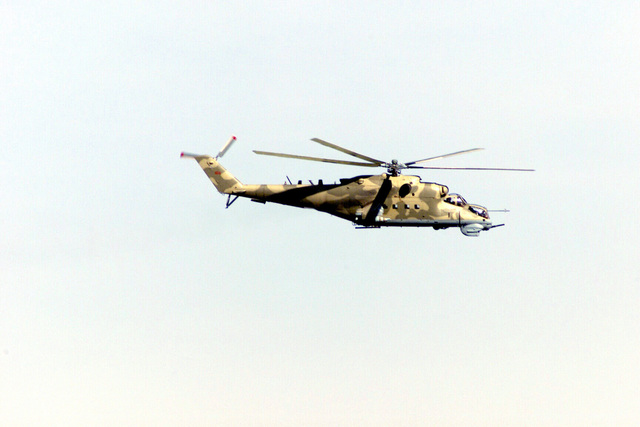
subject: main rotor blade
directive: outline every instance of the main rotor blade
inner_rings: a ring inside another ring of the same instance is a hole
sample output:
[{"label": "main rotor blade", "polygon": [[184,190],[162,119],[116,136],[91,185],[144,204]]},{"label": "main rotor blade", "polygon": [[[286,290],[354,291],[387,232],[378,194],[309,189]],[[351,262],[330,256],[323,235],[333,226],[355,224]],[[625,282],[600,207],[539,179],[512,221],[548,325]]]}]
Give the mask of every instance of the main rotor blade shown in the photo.
[{"label": "main rotor blade", "polygon": [[297,159],[315,161],[327,163],[341,164],[346,165],[358,166],[371,167],[376,167],[380,165],[371,163],[366,163],[349,161],[329,159],[313,157],[296,155],[282,153],[278,153],[261,151],[254,150],[254,153],[261,155],[264,155],[277,157]]},{"label": "main rotor blade", "polygon": [[473,149],[464,150],[460,151],[451,153],[438,156],[410,162],[404,164],[407,166],[415,164],[444,158],[454,156],[471,152],[483,150],[483,148],[475,148]]},{"label": "main rotor blade", "polygon": [[446,170],[471,170],[494,171],[514,171],[531,172],[536,171],[533,169],[525,169],[503,168],[486,168],[464,167],[440,167],[418,166],[406,166],[407,169],[423,169]]},{"label": "main rotor blade", "polygon": [[311,140],[327,147],[332,148],[339,151],[363,160],[371,162],[376,164],[376,166],[382,166],[385,162],[366,156],[344,148],[339,146],[317,138],[310,139]]}]

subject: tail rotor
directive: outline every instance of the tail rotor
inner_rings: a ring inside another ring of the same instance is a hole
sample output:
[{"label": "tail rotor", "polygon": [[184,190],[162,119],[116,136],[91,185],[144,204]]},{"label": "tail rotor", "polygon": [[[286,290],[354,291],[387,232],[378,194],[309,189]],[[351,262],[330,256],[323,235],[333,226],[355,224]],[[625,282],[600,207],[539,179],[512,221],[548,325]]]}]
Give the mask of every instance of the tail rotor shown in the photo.
[{"label": "tail rotor", "polygon": [[237,139],[236,136],[231,136],[230,138],[215,157],[217,159],[223,157],[223,156],[230,147],[236,140]]}]

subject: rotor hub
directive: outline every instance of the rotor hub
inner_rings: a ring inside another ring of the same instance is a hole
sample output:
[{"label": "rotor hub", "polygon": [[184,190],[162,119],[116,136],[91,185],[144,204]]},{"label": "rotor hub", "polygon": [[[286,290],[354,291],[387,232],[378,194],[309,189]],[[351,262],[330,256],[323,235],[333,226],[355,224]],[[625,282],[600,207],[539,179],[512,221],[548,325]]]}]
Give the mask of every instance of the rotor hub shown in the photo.
[{"label": "rotor hub", "polygon": [[395,176],[399,176],[402,169],[406,168],[406,166],[398,161],[397,159],[392,159],[391,163],[386,163],[385,166],[387,167],[387,171],[390,175]]}]

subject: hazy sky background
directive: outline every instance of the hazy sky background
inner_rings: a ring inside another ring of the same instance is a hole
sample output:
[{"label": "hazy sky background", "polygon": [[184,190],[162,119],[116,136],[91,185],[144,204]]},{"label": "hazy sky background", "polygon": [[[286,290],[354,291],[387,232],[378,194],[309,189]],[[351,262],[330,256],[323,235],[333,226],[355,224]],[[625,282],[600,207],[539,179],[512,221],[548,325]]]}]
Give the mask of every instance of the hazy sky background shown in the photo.
[{"label": "hazy sky background", "polygon": [[[0,425],[466,425],[640,425],[640,276],[638,242],[640,131],[640,4],[636,2],[241,2],[96,2],[1,1],[0,13]],[[406,229],[355,230],[349,223],[318,212],[239,200],[229,209],[194,161],[180,160],[180,151],[215,154],[232,133],[239,139],[221,162],[245,183],[282,183],[285,177],[331,181],[371,170],[256,156],[253,149],[347,158],[308,140],[316,136],[374,157],[407,161],[474,147],[487,150],[438,162],[433,166],[533,167],[536,173],[425,171],[422,179],[445,184],[471,202],[512,212],[492,216],[508,225],[469,239],[456,230]]]}]

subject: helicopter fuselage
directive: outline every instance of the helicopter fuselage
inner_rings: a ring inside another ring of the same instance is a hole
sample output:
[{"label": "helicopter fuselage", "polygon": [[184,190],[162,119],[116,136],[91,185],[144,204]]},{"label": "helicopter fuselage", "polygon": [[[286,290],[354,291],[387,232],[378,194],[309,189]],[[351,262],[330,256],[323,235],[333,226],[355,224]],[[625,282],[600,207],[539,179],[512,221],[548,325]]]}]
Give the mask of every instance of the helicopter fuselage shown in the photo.
[{"label": "helicopter fuselage", "polygon": [[361,227],[374,228],[394,226],[399,227],[431,227],[435,229],[459,227],[464,235],[475,236],[481,231],[492,228],[492,223],[486,209],[480,206],[467,204],[460,195],[450,194],[447,186],[430,182],[423,182],[419,176],[403,175],[394,176],[389,174],[365,175],[342,179],[336,184],[324,184],[321,180],[317,184],[307,183],[273,185],[269,184],[247,185],[241,183],[211,156],[185,155],[195,158],[220,193],[246,198],[263,203],[268,202],[320,211],[348,220]]},{"label": "helicopter fuselage", "polygon": [[424,226],[438,228],[456,227],[474,224],[482,225],[482,229],[491,228],[491,222],[484,208],[467,204],[459,197],[447,199],[449,191],[447,186],[429,182],[422,182],[420,177],[407,175],[395,176],[382,174],[358,176],[342,180],[337,184],[325,184],[245,185],[242,190],[232,193],[242,197],[248,197],[255,201],[276,203],[321,211],[348,220],[365,227],[396,226]]}]

